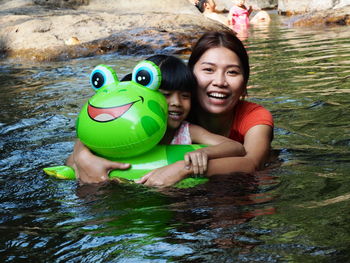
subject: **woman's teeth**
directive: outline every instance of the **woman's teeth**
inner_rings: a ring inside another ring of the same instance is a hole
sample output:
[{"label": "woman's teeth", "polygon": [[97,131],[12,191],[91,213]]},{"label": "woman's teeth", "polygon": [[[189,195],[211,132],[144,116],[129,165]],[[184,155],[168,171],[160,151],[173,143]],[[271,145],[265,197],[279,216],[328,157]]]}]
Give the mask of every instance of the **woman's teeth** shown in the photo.
[{"label": "woman's teeth", "polygon": [[213,93],[208,93],[208,96],[213,98],[220,99],[225,99],[229,96],[227,95],[222,93],[216,92],[211,92]]}]

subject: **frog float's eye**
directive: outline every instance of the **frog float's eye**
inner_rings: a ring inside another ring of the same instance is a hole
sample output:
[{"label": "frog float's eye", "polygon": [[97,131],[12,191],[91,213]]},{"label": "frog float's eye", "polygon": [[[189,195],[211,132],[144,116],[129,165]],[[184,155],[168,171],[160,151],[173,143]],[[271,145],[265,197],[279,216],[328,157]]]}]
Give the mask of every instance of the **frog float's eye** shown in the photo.
[{"label": "frog float's eye", "polygon": [[152,62],[151,61],[147,61],[145,60],[136,65],[136,66],[133,71],[132,76],[132,80],[137,83],[146,87],[153,90],[157,90],[159,87],[161,83],[161,72],[158,66]]},{"label": "frog float's eye", "polygon": [[90,77],[90,81],[92,88],[96,91],[100,89],[101,87],[117,82],[119,82],[118,78],[115,72],[111,67],[101,64],[94,68],[92,72]]}]

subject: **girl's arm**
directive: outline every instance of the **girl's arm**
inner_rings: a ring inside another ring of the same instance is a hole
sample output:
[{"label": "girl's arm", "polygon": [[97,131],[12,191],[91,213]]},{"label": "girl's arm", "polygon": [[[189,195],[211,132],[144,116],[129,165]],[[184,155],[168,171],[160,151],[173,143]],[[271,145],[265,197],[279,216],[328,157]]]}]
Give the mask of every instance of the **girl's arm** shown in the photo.
[{"label": "girl's arm", "polygon": [[67,165],[71,166],[74,168],[76,176],[81,183],[99,183],[104,182],[108,180],[108,174],[111,170],[118,169],[128,169],[130,166],[130,164],[119,163],[110,161],[95,155],[79,140],[77,140],[72,154],[67,160]]},{"label": "girl's arm", "polygon": [[[240,157],[228,157],[209,160],[208,165],[208,169],[206,173],[208,177],[215,175],[237,173],[237,172],[252,173],[262,168],[269,155],[271,142],[273,134],[273,128],[267,125],[257,125],[249,129],[245,137],[244,147],[247,155]],[[164,187],[169,186],[195,173],[192,169],[185,169],[185,161],[179,161],[174,164],[163,167],[155,170],[141,178],[138,182],[150,186]]]},{"label": "girl's arm", "polygon": [[238,142],[232,140],[226,137],[212,133],[201,127],[200,126],[191,124],[189,127],[191,138],[194,143],[209,145],[209,147],[204,148],[188,153],[184,157],[185,163],[187,167],[192,166],[195,174],[204,174],[207,169],[207,164],[208,160],[218,158],[238,156],[245,156],[245,150],[242,144]]},{"label": "girl's arm", "polygon": [[242,144],[238,142],[223,136],[212,133],[201,127],[197,125],[190,124],[189,126],[191,138],[194,143],[201,144],[209,145],[210,146],[199,150],[205,151],[208,155],[209,159],[213,159],[222,157],[237,156],[244,156],[246,152]]},{"label": "girl's arm", "polygon": [[250,16],[251,12],[252,14],[253,9],[251,5],[250,4],[248,11],[248,16]]}]

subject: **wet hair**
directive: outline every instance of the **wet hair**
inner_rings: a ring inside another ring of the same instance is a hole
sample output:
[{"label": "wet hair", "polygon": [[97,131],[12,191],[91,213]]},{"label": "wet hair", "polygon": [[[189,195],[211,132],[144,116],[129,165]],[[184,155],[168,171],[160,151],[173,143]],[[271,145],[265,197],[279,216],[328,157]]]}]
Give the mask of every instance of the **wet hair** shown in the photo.
[{"label": "wet hair", "polygon": [[214,31],[212,32],[208,32],[203,34],[201,38],[197,41],[195,45],[193,46],[191,55],[188,62],[188,65],[192,72],[195,65],[204,53],[211,48],[224,47],[230,50],[236,54],[239,58],[243,68],[243,76],[246,85],[248,82],[250,71],[249,60],[247,52],[242,42],[235,36],[233,32],[229,31]]},{"label": "wet hair", "polygon": [[172,91],[177,90],[188,92],[192,92],[192,90],[196,87],[197,83],[195,78],[192,72],[188,67],[181,59],[174,56],[168,55],[158,54],[160,55],[155,55],[145,59],[151,61],[160,67],[162,78],[160,89]]},{"label": "wet hair", "polygon": [[203,13],[205,8],[204,9],[204,4],[207,3],[207,0],[198,0],[195,4],[195,5],[201,13]]}]

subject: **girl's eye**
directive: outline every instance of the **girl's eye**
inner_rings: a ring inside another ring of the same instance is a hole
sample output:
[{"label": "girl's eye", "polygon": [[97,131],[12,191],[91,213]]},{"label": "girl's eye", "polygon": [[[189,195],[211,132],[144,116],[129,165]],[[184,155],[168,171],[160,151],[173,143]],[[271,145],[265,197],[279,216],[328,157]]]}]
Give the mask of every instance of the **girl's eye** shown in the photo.
[{"label": "girl's eye", "polygon": [[159,90],[165,97],[168,97],[172,94],[170,92],[163,90]]},{"label": "girl's eye", "polygon": [[189,99],[191,98],[191,94],[187,92],[185,92],[181,94],[182,98]]},{"label": "girl's eye", "polygon": [[136,65],[136,66],[133,71],[132,76],[132,81],[133,81],[152,90],[157,90],[159,87],[161,83],[161,73],[159,68],[157,65],[150,61],[145,60]]},{"label": "girl's eye", "polygon": [[108,85],[112,83],[118,82],[118,78],[114,70],[108,66],[101,64],[94,68],[90,76],[90,83],[92,88],[96,91],[100,89],[102,87]]}]

